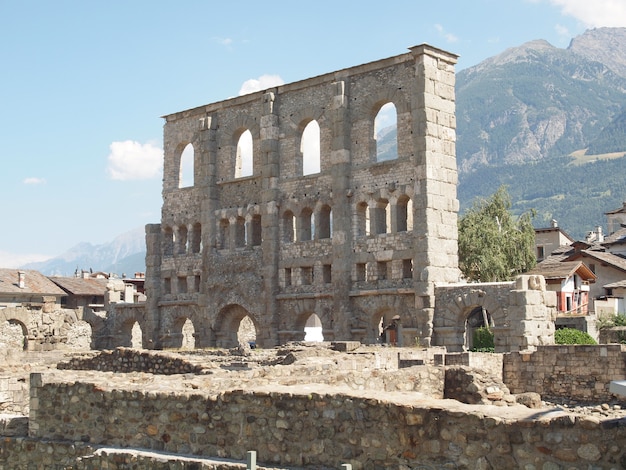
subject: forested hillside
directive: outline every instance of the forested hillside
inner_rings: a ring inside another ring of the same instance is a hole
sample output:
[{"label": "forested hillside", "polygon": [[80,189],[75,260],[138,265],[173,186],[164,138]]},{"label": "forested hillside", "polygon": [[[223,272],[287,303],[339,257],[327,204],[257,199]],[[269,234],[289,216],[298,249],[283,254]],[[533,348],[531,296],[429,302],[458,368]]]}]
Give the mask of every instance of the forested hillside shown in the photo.
[{"label": "forested hillside", "polygon": [[459,196],[462,210],[470,206],[475,197],[488,197],[502,184],[506,184],[511,195],[515,212],[536,209],[535,227],[546,226],[555,218],[561,227],[576,238],[581,238],[597,225],[605,225],[604,212],[618,208],[626,198],[626,157],[618,158],[626,152],[626,28],[602,28],[589,31],[574,39],[568,49],[559,49],[542,40],[537,40],[509,50],[457,74],[457,160],[459,171]]}]

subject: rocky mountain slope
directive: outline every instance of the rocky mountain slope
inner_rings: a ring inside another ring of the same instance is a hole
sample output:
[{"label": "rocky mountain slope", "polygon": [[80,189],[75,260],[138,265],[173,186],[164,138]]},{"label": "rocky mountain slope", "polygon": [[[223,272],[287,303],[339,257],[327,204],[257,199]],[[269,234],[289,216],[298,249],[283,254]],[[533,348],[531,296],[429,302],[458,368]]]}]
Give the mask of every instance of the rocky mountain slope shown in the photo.
[{"label": "rocky mountain slope", "polygon": [[99,245],[95,245],[85,242],[79,244],[71,248],[59,256],[43,262],[31,263],[22,267],[26,269],[35,269],[47,275],[72,276],[76,270],[89,270],[115,273],[119,275],[125,274],[131,277],[137,272],[145,272],[145,234],[143,226],[117,236],[113,241]]},{"label": "rocky mountain slope", "polygon": [[619,176],[626,171],[626,71],[626,28],[601,28],[588,31],[572,40],[568,49],[557,48],[542,40],[533,41],[505,51],[457,74],[457,160],[459,171],[459,197],[462,209],[468,208],[477,197],[489,197],[501,183],[507,185],[517,212],[530,209],[537,210],[536,226],[548,226],[551,219],[557,219],[562,227],[576,238],[582,238],[585,232],[605,223],[603,212],[618,208],[626,197],[626,186]]}]

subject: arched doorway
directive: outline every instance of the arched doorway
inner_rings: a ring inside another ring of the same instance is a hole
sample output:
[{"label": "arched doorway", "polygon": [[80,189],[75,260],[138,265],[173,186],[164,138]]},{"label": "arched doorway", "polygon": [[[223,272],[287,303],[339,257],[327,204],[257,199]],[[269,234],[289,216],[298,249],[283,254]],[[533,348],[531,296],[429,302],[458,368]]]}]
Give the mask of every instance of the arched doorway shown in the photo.
[{"label": "arched doorway", "polygon": [[12,353],[24,351],[28,349],[28,335],[26,326],[18,320],[9,320],[3,322],[0,326],[0,334],[2,337],[2,341],[0,344],[6,353]]},{"label": "arched doorway", "polygon": [[143,335],[141,327],[138,321],[135,321],[131,329],[131,347],[137,349],[141,349],[143,346],[143,340],[142,342]]},{"label": "arched doorway", "polygon": [[322,322],[319,316],[313,313],[308,318],[305,324],[304,331],[304,341],[309,342],[324,342]]},{"label": "arched doorway", "polygon": [[256,347],[256,329],[253,320],[247,315],[241,319],[237,332],[237,339],[239,344],[248,344],[252,347]]},{"label": "arched doorway", "polygon": [[477,335],[481,329],[487,328],[491,330],[495,326],[492,318],[488,311],[482,306],[477,306],[472,309],[468,315],[465,324],[465,336],[464,341],[465,345],[465,349],[470,351],[478,347],[485,346],[477,343]]},{"label": "arched doorway", "polygon": [[378,344],[386,344],[396,346],[401,346],[401,325],[400,316],[393,310],[389,309],[385,309],[374,314],[371,325],[370,342]]},{"label": "arched doorway", "polygon": [[214,328],[216,339],[216,346],[223,348],[232,348],[237,347],[240,343],[251,343],[255,344],[258,336],[258,328],[253,317],[243,306],[236,304],[232,304],[223,308],[218,315]]}]

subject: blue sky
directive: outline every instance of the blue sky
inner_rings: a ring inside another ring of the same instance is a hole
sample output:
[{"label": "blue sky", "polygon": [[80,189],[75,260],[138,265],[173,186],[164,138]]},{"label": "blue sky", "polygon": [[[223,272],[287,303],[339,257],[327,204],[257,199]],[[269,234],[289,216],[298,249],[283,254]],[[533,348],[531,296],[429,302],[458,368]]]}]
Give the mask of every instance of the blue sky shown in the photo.
[{"label": "blue sky", "polygon": [[218,1],[114,0],[0,0],[0,139],[0,194],[3,200],[0,227],[0,267],[10,267],[58,255],[80,242],[103,243],[139,226],[160,221],[163,120],[160,116],[236,96],[241,92],[294,81],[407,52],[409,46],[427,43],[460,55],[457,71],[532,39],[546,39],[556,47],[567,47],[571,38],[594,26],[626,26],[626,1],[622,0],[417,0],[369,2]]}]

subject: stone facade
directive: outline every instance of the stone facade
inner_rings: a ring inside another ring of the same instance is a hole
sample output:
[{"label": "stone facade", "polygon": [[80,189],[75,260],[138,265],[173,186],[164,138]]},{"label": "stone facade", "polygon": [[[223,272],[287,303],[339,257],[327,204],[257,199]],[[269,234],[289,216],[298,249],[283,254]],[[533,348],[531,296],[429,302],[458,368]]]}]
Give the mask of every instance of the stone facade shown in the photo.
[{"label": "stone facade", "polygon": [[[455,154],[454,55],[423,44],[412,49],[409,53],[165,116],[163,205],[161,224],[147,226],[147,313],[141,325],[145,337],[157,339],[154,347],[179,347],[181,327],[188,318],[193,322],[197,347],[216,346],[231,347],[237,344],[237,326],[247,315],[255,325],[257,343],[265,347],[303,339],[306,320],[315,313],[321,321],[325,340],[378,341],[380,324],[399,314],[403,328],[398,342],[430,344],[432,336],[435,282],[457,282],[459,275],[457,256],[457,174]],[[397,159],[376,162],[375,117],[384,104],[393,102],[397,115]],[[320,172],[303,176],[302,131],[314,120],[320,127]],[[249,130],[253,139],[252,175],[238,178],[241,163],[237,149],[238,139]],[[189,143],[194,147],[194,185],[181,188],[181,155]]]}]

